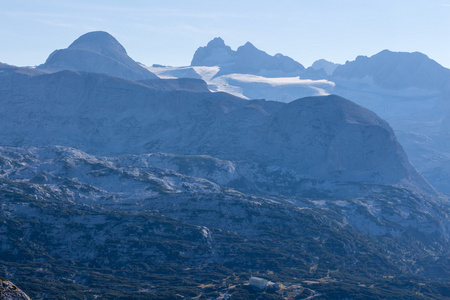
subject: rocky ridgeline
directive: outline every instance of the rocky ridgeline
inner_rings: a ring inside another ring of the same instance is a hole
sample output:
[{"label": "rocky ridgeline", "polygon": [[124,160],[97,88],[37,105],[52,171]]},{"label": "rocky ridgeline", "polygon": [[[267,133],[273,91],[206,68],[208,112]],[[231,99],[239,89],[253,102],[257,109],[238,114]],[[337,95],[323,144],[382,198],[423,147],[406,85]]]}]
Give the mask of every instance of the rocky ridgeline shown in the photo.
[{"label": "rocky ridgeline", "polygon": [[291,58],[283,55],[279,53],[273,56],[256,48],[252,43],[248,42],[245,45],[241,46],[235,51],[225,44],[221,38],[216,38],[208,43],[206,47],[200,47],[195,53],[190,66],[221,66],[219,75],[235,73],[258,74],[263,74],[269,72],[280,75],[298,75],[306,69],[302,65]]}]

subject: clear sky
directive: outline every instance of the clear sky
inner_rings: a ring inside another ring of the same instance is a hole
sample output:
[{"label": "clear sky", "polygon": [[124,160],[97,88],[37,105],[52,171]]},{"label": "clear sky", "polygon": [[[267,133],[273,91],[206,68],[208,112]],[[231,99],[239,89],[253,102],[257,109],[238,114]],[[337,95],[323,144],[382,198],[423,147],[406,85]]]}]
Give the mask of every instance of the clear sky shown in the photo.
[{"label": "clear sky", "polygon": [[189,65],[195,50],[213,38],[220,36],[234,49],[248,41],[252,42],[256,47],[272,55],[279,53],[290,56],[307,67],[316,60],[321,58],[340,63],[353,59],[360,54],[370,56],[384,49],[395,51],[422,52],[446,67],[450,67],[450,0],[294,0],[260,1],[232,0],[222,1],[206,0],[135,0],[131,1],[117,0],[0,0],[0,62],[21,66],[42,64],[53,50],[65,48],[80,35],[90,31],[101,30],[109,32],[119,40],[132,58],[147,65],[158,64],[177,66]]}]

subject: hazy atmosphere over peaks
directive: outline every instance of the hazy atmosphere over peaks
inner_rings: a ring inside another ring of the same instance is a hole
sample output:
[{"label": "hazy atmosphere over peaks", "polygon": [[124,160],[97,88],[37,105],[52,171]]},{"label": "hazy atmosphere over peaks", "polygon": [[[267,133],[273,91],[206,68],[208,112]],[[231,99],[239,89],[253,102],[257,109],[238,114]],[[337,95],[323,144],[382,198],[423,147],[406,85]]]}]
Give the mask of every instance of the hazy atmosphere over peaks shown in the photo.
[{"label": "hazy atmosphere over peaks", "polygon": [[432,300],[450,298],[450,72],[440,61],[448,55],[449,0],[427,1],[302,1],[253,2],[171,1],[84,1],[30,0],[4,4],[0,13],[0,151],[0,300],[28,299],[18,288],[34,299],[402,299]]},{"label": "hazy atmosphere over peaks", "polygon": [[392,1],[388,0],[372,1],[347,0],[341,1],[328,0],[322,1],[239,1],[213,2],[204,0],[167,2],[137,0],[132,4],[125,2],[101,0],[95,2],[84,0],[74,2],[68,1],[42,0],[38,2],[29,0],[19,1],[1,0],[0,22],[2,46],[0,50],[0,62],[23,66],[41,64],[53,50],[66,47],[78,37],[87,32],[100,30],[109,32],[123,44],[132,58],[149,66],[155,63],[176,66],[189,65],[195,50],[215,37],[221,36],[233,50],[249,41],[272,56],[280,52],[308,67],[316,60],[323,58],[336,63],[343,63],[360,55],[370,56],[384,49],[411,52],[418,51],[424,53],[446,67],[450,67],[450,38],[450,0]]}]

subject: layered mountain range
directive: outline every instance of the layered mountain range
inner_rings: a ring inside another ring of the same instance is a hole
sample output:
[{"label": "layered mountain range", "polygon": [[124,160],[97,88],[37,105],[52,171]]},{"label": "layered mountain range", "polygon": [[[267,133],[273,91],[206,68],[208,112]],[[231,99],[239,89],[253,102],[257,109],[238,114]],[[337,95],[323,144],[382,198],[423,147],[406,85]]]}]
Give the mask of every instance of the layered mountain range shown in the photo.
[{"label": "layered mountain range", "polygon": [[[449,165],[450,155],[447,136],[449,131],[445,124],[450,114],[449,96],[450,80],[450,71],[422,53],[393,52],[385,50],[371,57],[360,56],[354,61],[348,61],[343,66],[322,59],[317,61],[310,67],[289,75],[280,66],[275,70],[256,73],[249,71],[233,69],[229,75],[229,59],[225,59],[220,49],[229,49],[223,42],[215,43],[220,39],[215,39],[206,47],[200,47],[194,56],[193,66],[187,67],[149,68],[163,78],[194,77],[204,79],[212,91],[222,91],[251,99],[265,99],[286,102],[294,101],[300,97],[333,94],[337,94],[373,111],[388,122],[392,126],[411,161],[439,191],[449,194],[450,169]],[[246,59],[248,64],[257,64],[260,50],[256,49]],[[267,54],[263,66],[271,61],[271,56]],[[202,54],[203,67],[197,61],[200,54]],[[222,68],[226,70],[225,74],[221,73]],[[238,53],[230,49],[229,53]]]},{"label": "layered mountain range", "polygon": [[256,100],[250,101],[222,93],[192,92],[184,90],[162,91],[143,82],[134,82],[95,73],[77,73],[69,71],[34,76],[22,74],[13,69],[9,72],[5,70],[1,76],[2,102],[0,136],[4,145],[23,146],[63,145],[78,148],[94,154],[114,154],[160,152],[189,155],[206,155],[234,161],[245,161],[292,170],[302,177],[318,180],[345,181],[406,185],[428,191],[433,190],[411,165],[388,124],[369,111],[343,98],[332,96],[299,99],[288,104]]},{"label": "layered mountain range", "polygon": [[[346,69],[360,70],[355,64],[336,65],[322,60],[309,69],[282,55],[271,56],[248,43],[234,52],[220,39],[215,39],[195,53],[191,66],[178,68],[157,66],[144,68],[132,60],[117,40],[105,32],[93,32],[82,36],[66,49],[56,51],[38,69],[0,65],[0,225],[0,272],[20,285],[32,298],[126,298],[135,299],[202,298],[283,299],[320,297],[331,298],[392,298],[431,299],[448,297],[448,271],[450,228],[448,199],[437,192],[410,163],[389,124],[371,111],[337,95],[316,96],[332,89],[345,92],[344,84],[356,82],[361,87],[392,89],[392,85],[367,78],[391,72],[360,58],[372,70],[346,73]],[[301,99],[301,94],[287,103],[267,100],[250,100],[214,89],[225,83],[240,82],[244,88],[253,85],[255,94],[271,90],[275,94],[290,85],[289,96],[300,86],[303,93],[317,95]],[[251,289],[247,283],[250,276],[264,277],[278,284],[264,291]],[[299,79],[306,74],[328,77],[321,79]],[[436,66],[423,62],[423,68]],[[397,84],[398,89],[411,87]]]}]

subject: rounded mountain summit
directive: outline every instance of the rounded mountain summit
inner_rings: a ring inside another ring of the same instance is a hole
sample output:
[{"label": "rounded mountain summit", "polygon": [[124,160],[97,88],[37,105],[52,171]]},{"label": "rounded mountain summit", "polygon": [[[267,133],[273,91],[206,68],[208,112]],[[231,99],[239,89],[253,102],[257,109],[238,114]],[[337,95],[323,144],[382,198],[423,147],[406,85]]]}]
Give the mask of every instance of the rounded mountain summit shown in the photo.
[{"label": "rounded mountain summit", "polygon": [[106,32],[102,31],[97,31],[84,34],[77,39],[66,49],[55,50],[47,59],[43,65],[38,66],[37,68],[52,72],[67,70],[93,72],[100,73],[131,80],[157,79],[158,77],[154,74],[141,66],[131,58],[128,55],[125,49],[113,36]]}]

